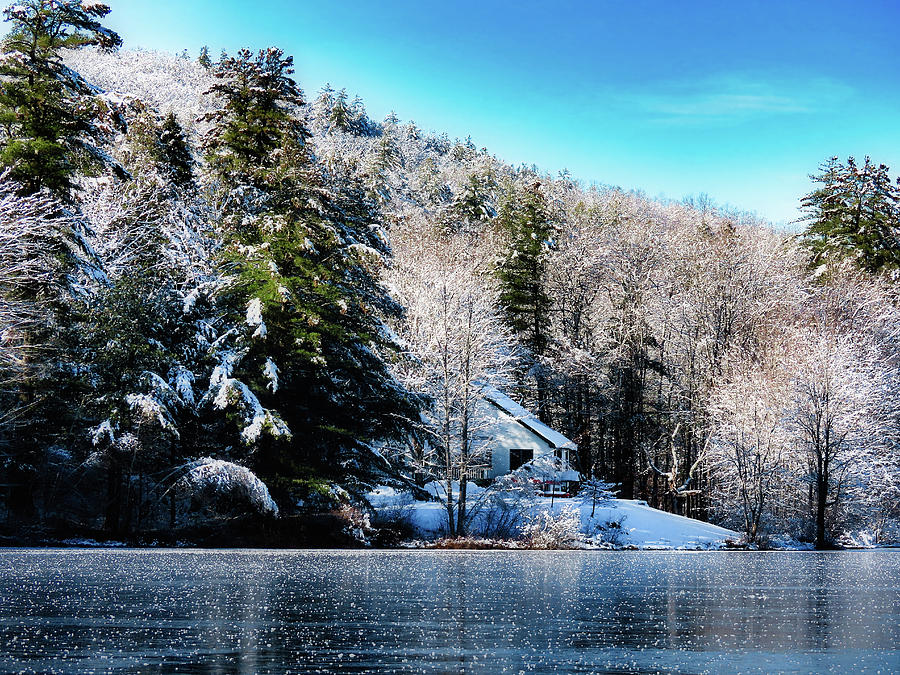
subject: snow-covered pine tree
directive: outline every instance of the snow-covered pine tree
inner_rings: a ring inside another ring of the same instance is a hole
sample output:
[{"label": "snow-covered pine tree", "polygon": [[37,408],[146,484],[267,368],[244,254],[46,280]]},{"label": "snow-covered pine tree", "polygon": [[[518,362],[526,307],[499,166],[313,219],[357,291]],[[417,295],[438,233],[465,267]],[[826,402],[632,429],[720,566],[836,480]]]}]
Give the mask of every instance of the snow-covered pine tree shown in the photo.
[{"label": "snow-covered pine tree", "polygon": [[[368,116],[363,100],[357,94],[351,102],[349,109],[351,118],[351,124],[350,131],[359,136],[373,135],[376,131],[378,125],[372,123]],[[390,113],[388,116],[388,121],[392,116],[395,121],[397,116]]]},{"label": "snow-covered pine tree", "polygon": [[396,116],[390,113],[382,125],[381,135],[376,139],[371,151],[366,172],[366,179],[369,197],[380,204],[388,203],[391,196],[391,173],[401,165],[401,158],[395,137],[397,133]]},{"label": "snow-covered pine tree", "polygon": [[508,240],[508,249],[497,270],[501,290],[499,301],[509,323],[528,352],[528,378],[534,377],[535,387],[536,412],[543,422],[548,420],[548,379],[542,359],[545,355],[549,344],[549,312],[551,303],[546,286],[548,256],[555,245],[554,226],[548,204],[539,181],[527,187],[511,186],[501,206],[496,222]]},{"label": "snow-covered pine tree", "polygon": [[[175,493],[170,489],[179,476],[175,470],[185,460],[209,451],[202,441],[211,434],[202,434],[193,384],[211,369],[217,351],[213,344],[221,322],[214,307],[199,296],[217,286],[210,259],[217,245],[211,235],[206,204],[190,176],[191,151],[176,121],[170,119],[174,140],[163,143],[166,124],[153,109],[136,99],[121,106],[120,113],[127,124],[127,134],[109,149],[129,169],[131,180],[86,181],[79,198],[83,216],[92,223],[95,244],[106,278],[73,301],[73,329],[68,332],[67,359],[77,365],[68,388],[71,409],[77,412],[68,446],[88,475],[77,480],[80,489],[99,495],[108,507],[100,516],[109,531],[121,533],[159,525],[164,501],[168,501],[166,525],[175,526]],[[70,506],[73,495],[62,495]]]},{"label": "snow-covered pine tree", "polygon": [[348,95],[345,89],[341,89],[336,95],[333,100],[329,116],[329,130],[349,131],[351,129],[352,119],[351,111],[347,102]]},{"label": "snow-covered pine tree", "polygon": [[140,101],[136,101],[130,105],[129,113],[125,163],[128,165],[132,174],[143,173],[147,178],[151,176],[174,188],[188,191],[194,187],[193,169],[196,163],[183,130],[173,110],[161,118],[158,114]]},{"label": "snow-covered pine tree", "polygon": [[60,52],[64,49],[76,49],[91,45],[107,50],[117,49],[122,41],[116,33],[102,26],[99,21],[109,13],[109,7],[103,3],[74,0],[23,0],[6,8],[4,15],[12,28],[3,41],[3,55],[0,59],[0,125],[3,135],[0,163],[11,170],[11,177],[32,193],[46,187],[61,196],[67,196],[73,185],[72,180],[80,165],[106,163],[108,159],[90,139],[98,134],[94,122],[99,104],[90,97],[90,89],[77,74],[65,67]]},{"label": "snow-covered pine tree", "polygon": [[341,195],[325,189],[320,170],[307,144],[309,133],[297,113],[305,101],[292,78],[292,59],[273,47],[254,56],[245,50],[219,64],[215,89],[225,103],[211,118],[215,125],[205,140],[212,177],[219,182],[226,247],[225,262],[233,280],[226,296],[241,328],[236,330],[232,355],[219,377],[213,377],[211,396],[221,408],[250,407],[256,410],[252,423],[242,430],[243,441],[256,447],[255,464],[265,476],[293,477],[308,470],[337,477],[367,475],[381,460],[371,444],[405,432],[417,408],[416,399],[393,379],[383,358],[393,347],[381,319],[400,310],[378,281],[379,268],[388,252],[385,238],[377,222],[377,211],[359,188],[348,184]]},{"label": "snow-covered pine tree", "polygon": [[617,491],[616,484],[612,483],[593,477],[587,477],[580,485],[578,496],[585,502],[591,501],[591,519],[595,514],[596,505],[603,505],[616,498]]},{"label": "snow-covered pine tree", "polygon": [[195,163],[183,129],[173,111],[170,111],[165,117],[159,131],[159,155],[157,161],[157,167],[161,174],[167,177],[171,183],[185,189],[193,183],[193,168]]},{"label": "snow-covered pine tree", "polygon": [[812,180],[821,185],[801,199],[801,206],[806,214],[805,219],[809,224],[800,239],[810,250],[812,266],[825,272],[824,264],[846,258],[850,259],[861,269],[871,273],[900,269],[900,184],[892,183],[887,165],[876,165],[868,156],[860,167],[852,156],[844,164],[833,156],[820,166],[820,174],[811,176]]},{"label": "snow-covered pine tree", "polygon": [[56,444],[76,413],[64,391],[71,379],[71,366],[64,357],[62,334],[70,328],[72,304],[80,278],[85,273],[97,273],[92,254],[85,239],[83,225],[57,200],[46,194],[23,195],[23,187],[4,175],[0,175],[0,471],[5,483],[13,485],[9,509],[12,516],[29,515],[34,506],[33,496],[44,477],[48,448]]},{"label": "snow-covered pine tree", "polygon": [[483,170],[479,169],[470,173],[461,189],[454,199],[446,215],[467,231],[477,231],[479,225],[487,222],[497,215],[493,202],[493,194],[497,189],[496,181],[490,168],[486,166]]},{"label": "snow-covered pine tree", "polygon": [[207,45],[203,45],[200,50],[197,62],[205,68],[212,68],[212,61],[209,55],[209,50]]}]

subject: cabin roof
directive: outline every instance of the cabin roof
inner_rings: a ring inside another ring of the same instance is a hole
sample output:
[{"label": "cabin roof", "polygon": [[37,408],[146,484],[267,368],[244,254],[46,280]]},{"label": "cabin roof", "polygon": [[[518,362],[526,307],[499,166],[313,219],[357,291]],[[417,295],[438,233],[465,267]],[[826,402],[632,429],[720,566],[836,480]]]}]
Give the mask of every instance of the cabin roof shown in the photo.
[{"label": "cabin roof", "polygon": [[490,387],[485,393],[485,398],[495,406],[512,417],[519,423],[548,443],[551,447],[564,449],[577,450],[577,444],[551,428],[539,420],[536,416],[501,392]]}]

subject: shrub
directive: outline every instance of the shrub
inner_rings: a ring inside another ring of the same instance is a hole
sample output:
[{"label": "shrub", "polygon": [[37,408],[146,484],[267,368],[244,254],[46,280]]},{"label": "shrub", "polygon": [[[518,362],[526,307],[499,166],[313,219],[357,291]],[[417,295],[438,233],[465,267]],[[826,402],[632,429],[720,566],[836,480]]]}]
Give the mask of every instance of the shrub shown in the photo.
[{"label": "shrub", "polygon": [[406,506],[393,506],[375,510],[372,525],[375,530],[372,542],[374,546],[389,547],[397,546],[405,541],[409,541],[415,538],[416,532],[412,522],[410,508]]},{"label": "shrub", "polygon": [[529,516],[528,521],[523,529],[524,538],[527,546],[534,549],[557,549],[572,548],[577,540],[580,527],[580,514],[573,506],[567,506],[558,513],[544,510],[538,512]]}]

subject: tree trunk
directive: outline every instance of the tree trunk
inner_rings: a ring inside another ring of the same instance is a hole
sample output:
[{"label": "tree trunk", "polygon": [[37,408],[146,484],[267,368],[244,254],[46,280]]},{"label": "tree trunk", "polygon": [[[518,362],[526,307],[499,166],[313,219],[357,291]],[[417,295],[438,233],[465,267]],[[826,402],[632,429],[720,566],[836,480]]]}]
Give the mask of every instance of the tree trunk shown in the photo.
[{"label": "tree trunk", "polygon": [[821,475],[817,482],[816,507],[816,548],[821,550],[827,548],[826,533],[826,514],[828,490],[827,480],[823,480]]}]

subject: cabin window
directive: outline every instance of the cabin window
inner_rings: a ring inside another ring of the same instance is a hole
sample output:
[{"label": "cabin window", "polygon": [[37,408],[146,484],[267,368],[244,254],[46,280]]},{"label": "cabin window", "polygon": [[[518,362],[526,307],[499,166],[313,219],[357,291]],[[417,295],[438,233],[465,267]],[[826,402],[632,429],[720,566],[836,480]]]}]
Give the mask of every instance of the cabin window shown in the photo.
[{"label": "cabin window", "polygon": [[524,464],[532,460],[533,458],[533,449],[514,449],[509,450],[510,463],[509,468],[511,472],[519,468]]}]

